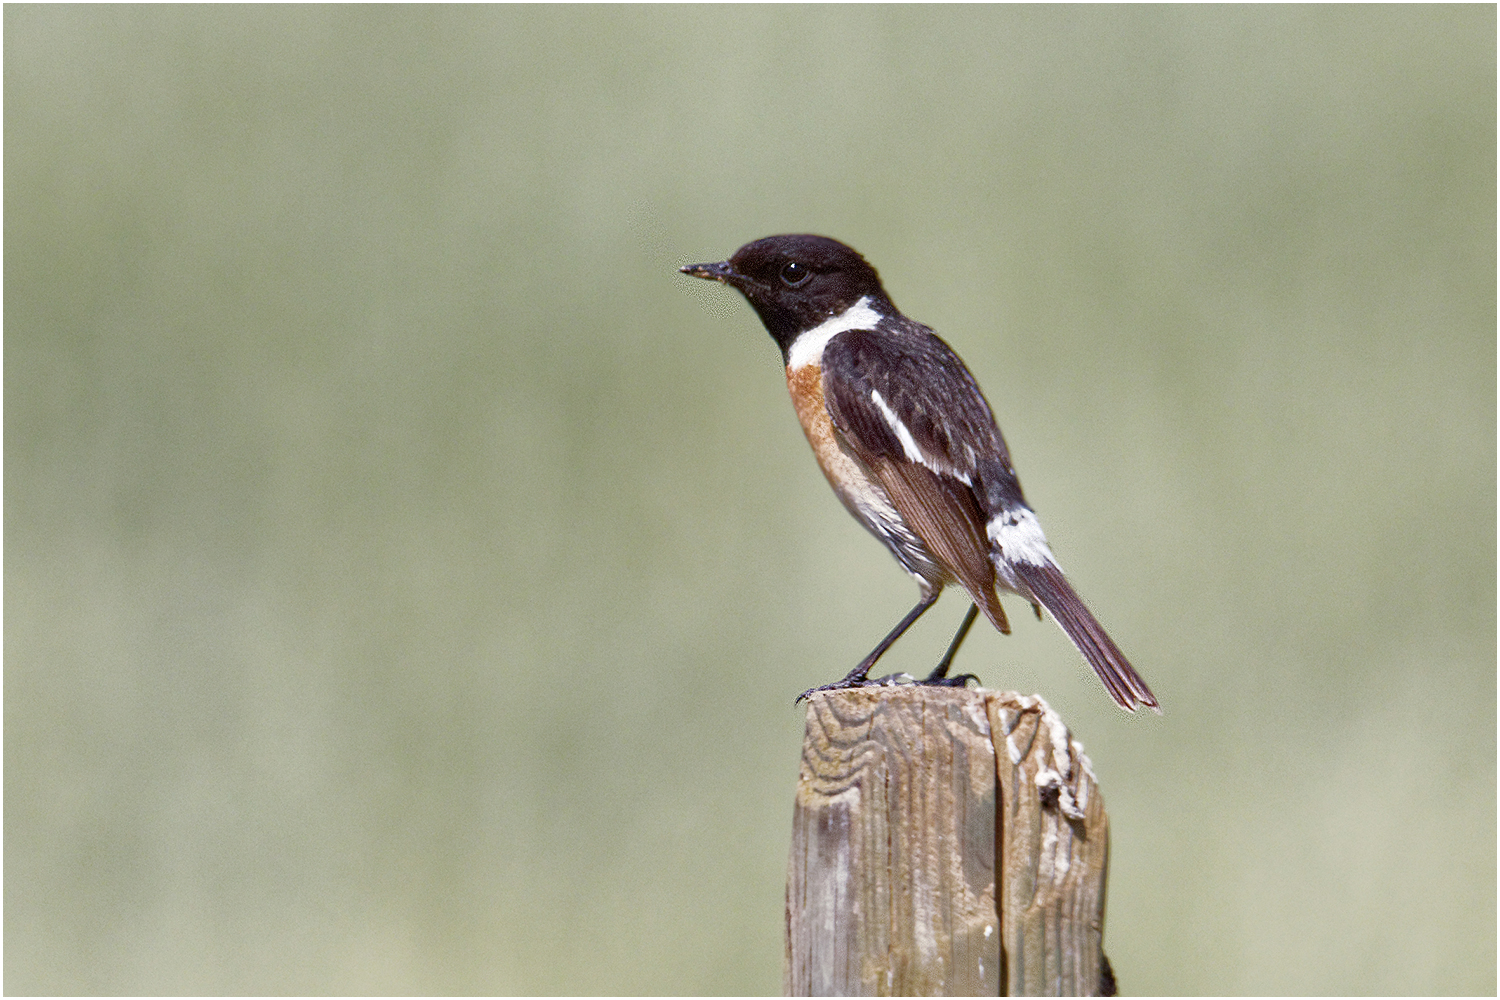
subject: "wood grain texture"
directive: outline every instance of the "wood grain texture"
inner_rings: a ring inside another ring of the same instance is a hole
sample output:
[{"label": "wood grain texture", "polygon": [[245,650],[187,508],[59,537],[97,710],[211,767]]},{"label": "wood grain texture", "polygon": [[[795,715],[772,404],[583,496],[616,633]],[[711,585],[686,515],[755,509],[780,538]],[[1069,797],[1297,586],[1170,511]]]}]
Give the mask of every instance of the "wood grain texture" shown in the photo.
[{"label": "wood grain texture", "polygon": [[[1106,833],[1089,827],[1090,815],[1103,822],[1102,803],[1080,749],[1040,699],[990,691],[902,686],[819,693],[809,699],[806,736],[796,799],[787,888],[785,991],[790,995],[991,995],[1023,988],[1041,993],[1093,992],[1099,982]],[[1015,867],[996,879],[996,857]]]}]

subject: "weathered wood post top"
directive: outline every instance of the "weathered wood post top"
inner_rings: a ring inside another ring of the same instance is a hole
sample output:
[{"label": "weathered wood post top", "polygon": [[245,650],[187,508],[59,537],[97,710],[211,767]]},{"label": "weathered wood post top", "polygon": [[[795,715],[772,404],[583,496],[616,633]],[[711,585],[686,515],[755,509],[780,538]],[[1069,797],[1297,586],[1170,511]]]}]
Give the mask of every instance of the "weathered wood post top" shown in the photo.
[{"label": "weathered wood post top", "polygon": [[1043,699],[982,689],[887,686],[819,693],[810,698],[795,809],[787,888],[785,991],[788,995],[1111,995],[1115,984],[1102,948],[1109,825],[1087,756]]}]

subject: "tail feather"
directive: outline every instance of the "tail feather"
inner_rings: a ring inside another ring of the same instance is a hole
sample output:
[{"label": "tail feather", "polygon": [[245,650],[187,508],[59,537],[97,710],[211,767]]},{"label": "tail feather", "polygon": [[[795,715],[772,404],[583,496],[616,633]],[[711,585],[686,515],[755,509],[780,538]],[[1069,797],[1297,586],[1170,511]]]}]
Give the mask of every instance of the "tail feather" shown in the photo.
[{"label": "tail feather", "polygon": [[1139,676],[1084,603],[1056,565],[1017,561],[1009,565],[1015,574],[1031,591],[1035,599],[1044,605],[1095,671],[1115,702],[1129,712],[1143,704],[1160,713],[1159,703],[1143,679]]}]

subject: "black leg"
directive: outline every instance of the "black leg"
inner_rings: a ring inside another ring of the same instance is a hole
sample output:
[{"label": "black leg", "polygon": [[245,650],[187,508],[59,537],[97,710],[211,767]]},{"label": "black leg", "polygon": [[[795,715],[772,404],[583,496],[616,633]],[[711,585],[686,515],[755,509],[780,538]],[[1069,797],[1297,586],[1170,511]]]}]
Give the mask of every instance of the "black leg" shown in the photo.
[{"label": "black leg", "polygon": [[795,703],[799,703],[811,694],[819,691],[843,689],[864,686],[869,672],[875,663],[900,636],[937,601],[942,590],[936,590],[929,594],[924,594],[919,601],[876,647],[873,651],[844,678],[839,682],[810,689],[798,696]]},{"label": "black leg", "polygon": [[956,634],[941,661],[921,684],[937,686],[966,686],[968,679],[978,680],[977,676],[972,674],[963,674],[951,678],[947,676],[951,663],[977,617],[978,611],[977,605],[971,604]]}]

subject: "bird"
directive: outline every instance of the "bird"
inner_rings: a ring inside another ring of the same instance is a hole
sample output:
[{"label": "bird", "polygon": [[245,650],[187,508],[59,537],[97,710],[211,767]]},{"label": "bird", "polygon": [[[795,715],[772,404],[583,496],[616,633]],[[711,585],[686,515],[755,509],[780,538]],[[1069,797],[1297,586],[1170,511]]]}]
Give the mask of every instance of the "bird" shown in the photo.
[{"label": "bird", "polygon": [[1023,492],[1002,434],[978,383],[956,352],[930,328],[902,314],[887,294],[876,269],[856,250],[832,238],[808,234],[783,234],[751,241],[723,262],[683,265],[682,274],[726,284],[743,295],[780,349],[793,406],[823,474],[848,512],[886,547],[919,587],[919,601],[843,680],[804,691],[798,702],[815,693],[880,684],[868,676],[877,661],[938,599],[946,585],[959,584],[972,602],[946,653],[922,684],[964,687],[975,675],[948,676],[953,659],[980,611],[1002,635],[1011,632],[999,591],[1027,600],[1039,620],[1045,607],[1096,673],[1114,702],[1129,712],[1144,706],[1160,712],[1159,702],[1065,577]]}]

